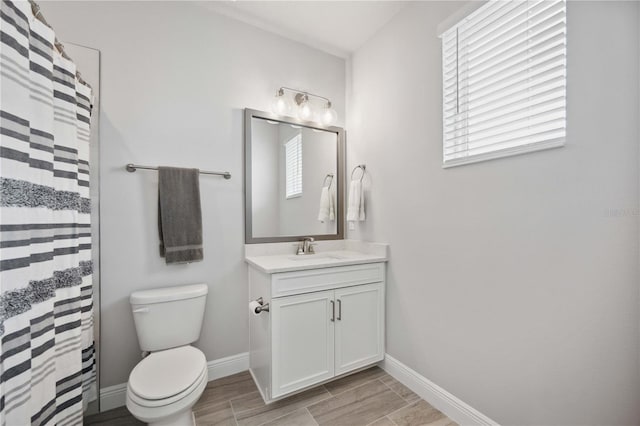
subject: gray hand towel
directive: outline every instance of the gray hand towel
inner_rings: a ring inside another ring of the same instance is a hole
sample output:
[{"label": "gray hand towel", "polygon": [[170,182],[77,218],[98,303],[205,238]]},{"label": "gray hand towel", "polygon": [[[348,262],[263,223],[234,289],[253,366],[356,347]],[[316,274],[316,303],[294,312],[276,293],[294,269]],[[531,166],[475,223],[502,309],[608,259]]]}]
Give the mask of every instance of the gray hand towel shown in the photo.
[{"label": "gray hand towel", "polygon": [[167,264],[182,263],[199,261],[203,259],[201,206],[199,188],[199,170],[168,167],[159,167],[159,191],[158,224],[160,240],[160,256],[165,258]]}]

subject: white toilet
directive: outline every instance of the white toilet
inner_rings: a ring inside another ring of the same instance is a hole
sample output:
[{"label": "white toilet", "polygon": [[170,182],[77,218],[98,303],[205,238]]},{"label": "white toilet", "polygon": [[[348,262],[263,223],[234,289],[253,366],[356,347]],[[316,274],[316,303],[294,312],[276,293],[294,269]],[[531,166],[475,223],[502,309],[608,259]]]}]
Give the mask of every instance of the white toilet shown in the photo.
[{"label": "white toilet", "polygon": [[200,350],[189,345],[199,339],[208,289],[205,283],[133,292],[130,297],[136,330],[141,349],[149,354],[136,365],[130,374],[127,386],[126,406],[134,417],[153,426],[176,425],[195,425],[192,408],[205,389],[208,379],[206,358]]}]

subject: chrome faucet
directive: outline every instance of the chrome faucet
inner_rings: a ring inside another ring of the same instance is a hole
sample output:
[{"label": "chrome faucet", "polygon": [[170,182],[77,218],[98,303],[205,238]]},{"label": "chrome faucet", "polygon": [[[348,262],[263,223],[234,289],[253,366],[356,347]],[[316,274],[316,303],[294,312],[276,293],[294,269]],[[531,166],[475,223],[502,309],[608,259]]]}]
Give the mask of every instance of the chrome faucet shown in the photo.
[{"label": "chrome faucet", "polygon": [[313,246],[314,238],[312,237],[306,237],[300,241],[298,246],[297,255],[301,255],[314,254],[315,252]]}]

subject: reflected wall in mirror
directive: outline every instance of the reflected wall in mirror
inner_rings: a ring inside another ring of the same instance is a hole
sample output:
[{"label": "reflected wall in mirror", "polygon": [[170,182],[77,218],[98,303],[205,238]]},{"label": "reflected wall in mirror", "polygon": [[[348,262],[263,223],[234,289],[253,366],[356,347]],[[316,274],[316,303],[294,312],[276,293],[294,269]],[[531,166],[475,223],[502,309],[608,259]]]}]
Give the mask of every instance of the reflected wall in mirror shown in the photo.
[{"label": "reflected wall in mirror", "polygon": [[324,127],[290,118],[285,119],[267,112],[245,109],[245,242],[250,243],[296,241],[308,236],[318,239],[343,239],[343,228],[344,130],[336,127]]}]

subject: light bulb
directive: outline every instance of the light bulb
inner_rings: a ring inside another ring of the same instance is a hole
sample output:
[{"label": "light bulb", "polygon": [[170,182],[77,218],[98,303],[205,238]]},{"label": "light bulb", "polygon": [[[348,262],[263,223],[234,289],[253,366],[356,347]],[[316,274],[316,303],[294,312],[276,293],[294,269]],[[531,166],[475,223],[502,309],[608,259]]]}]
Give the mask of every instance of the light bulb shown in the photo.
[{"label": "light bulb", "polygon": [[298,111],[298,118],[305,121],[309,121],[313,118],[314,112],[312,107],[307,98],[304,101],[299,104]]},{"label": "light bulb", "polygon": [[325,108],[321,113],[320,119],[322,124],[326,126],[329,126],[335,123],[337,119],[337,113],[331,106],[331,102],[328,102]]},{"label": "light bulb", "polygon": [[284,96],[284,92],[281,88],[272,100],[271,107],[272,112],[279,115],[290,115],[292,108],[292,101]]}]

